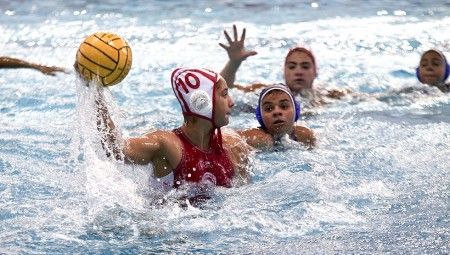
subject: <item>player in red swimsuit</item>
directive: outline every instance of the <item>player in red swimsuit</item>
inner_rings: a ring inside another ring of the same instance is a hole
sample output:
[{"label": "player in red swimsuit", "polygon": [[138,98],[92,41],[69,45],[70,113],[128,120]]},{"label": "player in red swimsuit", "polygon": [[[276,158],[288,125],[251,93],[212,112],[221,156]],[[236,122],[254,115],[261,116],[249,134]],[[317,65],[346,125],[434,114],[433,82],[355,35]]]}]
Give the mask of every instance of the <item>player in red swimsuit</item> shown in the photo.
[{"label": "player in red swimsuit", "polygon": [[188,137],[183,132],[180,127],[173,130],[183,144],[183,152],[181,161],[173,171],[174,175],[174,187],[178,187],[184,183],[182,182],[192,182],[197,183],[202,182],[206,183],[207,182],[218,186],[231,187],[234,174],[231,162],[226,152],[223,147],[220,132],[217,134],[213,134],[209,151],[203,150],[192,144]]},{"label": "player in red swimsuit", "polygon": [[172,74],[171,82],[173,90],[182,108],[184,121],[180,128],[170,131],[160,130],[148,133],[141,137],[123,139],[111,119],[102,94],[104,88],[99,86],[96,100],[98,112],[98,128],[102,136],[103,145],[107,153],[124,162],[143,165],[152,164],[154,177],[158,178],[173,174],[174,178],[173,187],[179,188],[188,184],[198,184],[203,187],[216,186],[230,187],[236,184],[243,184],[250,180],[248,169],[252,148],[237,134],[222,134],[221,129],[229,123],[229,117],[234,103],[228,93],[228,87],[225,80],[217,73],[203,68],[177,68]]}]

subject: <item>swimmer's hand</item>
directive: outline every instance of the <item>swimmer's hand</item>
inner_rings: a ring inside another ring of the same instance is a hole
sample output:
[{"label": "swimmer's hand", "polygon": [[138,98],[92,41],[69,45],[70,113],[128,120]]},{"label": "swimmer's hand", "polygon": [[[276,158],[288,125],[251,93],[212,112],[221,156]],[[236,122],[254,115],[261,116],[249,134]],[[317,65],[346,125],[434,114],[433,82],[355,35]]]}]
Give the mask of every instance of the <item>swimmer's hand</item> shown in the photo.
[{"label": "swimmer's hand", "polygon": [[245,92],[250,92],[267,87],[269,85],[265,84],[259,83],[255,83],[247,86],[245,86],[237,84],[234,85],[234,87]]},{"label": "swimmer's hand", "polygon": [[250,56],[256,55],[258,53],[255,51],[249,51],[245,49],[244,44],[246,33],[246,29],[244,28],[239,41],[238,37],[236,25],[233,25],[233,34],[234,40],[232,39],[231,38],[226,30],[225,29],[224,34],[228,42],[229,46],[226,45],[222,43],[218,44],[227,51],[229,58],[231,61],[240,63]]},{"label": "swimmer's hand", "polygon": [[53,66],[45,66],[39,65],[35,68],[44,74],[52,76],[56,76],[56,72],[62,72],[67,74],[69,71],[67,69],[59,67]]},{"label": "swimmer's hand", "polygon": [[77,61],[75,61],[73,66],[76,74],[85,85],[87,87],[89,87],[89,81],[86,80],[82,74],[80,74],[77,67],[78,65]]}]

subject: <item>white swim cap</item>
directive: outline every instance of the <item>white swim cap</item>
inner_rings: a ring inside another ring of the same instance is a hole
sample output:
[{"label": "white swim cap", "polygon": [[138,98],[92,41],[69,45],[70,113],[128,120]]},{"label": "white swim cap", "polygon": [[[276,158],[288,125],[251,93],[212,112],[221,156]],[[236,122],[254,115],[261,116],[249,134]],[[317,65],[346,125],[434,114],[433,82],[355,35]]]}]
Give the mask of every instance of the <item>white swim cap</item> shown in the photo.
[{"label": "white swim cap", "polygon": [[171,78],[172,88],[182,108],[183,115],[190,115],[200,117],[209,120],[214,124],[213,118],[214,110],[214,98],[215,86],[221,77],[217,72],[202,68],[192,68],[185,67],[181,68],[178,68],[173,71]]}]

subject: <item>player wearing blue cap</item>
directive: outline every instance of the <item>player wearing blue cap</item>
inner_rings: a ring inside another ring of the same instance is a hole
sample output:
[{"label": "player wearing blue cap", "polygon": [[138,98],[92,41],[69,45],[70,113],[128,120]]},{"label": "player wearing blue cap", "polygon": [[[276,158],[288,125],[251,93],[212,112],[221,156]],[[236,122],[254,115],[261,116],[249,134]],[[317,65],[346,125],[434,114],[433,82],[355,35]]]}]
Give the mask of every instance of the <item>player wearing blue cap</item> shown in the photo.
[{"label": "player wearing blue cap", "polygon": [[419,65],[416,70],[416,74],[419,81],[425,84],[439,88],[442,92],[450,92],[450,84],[445,82],[449,76],[450,72],[450,66],[447,61],[445,55],[441,51],[434,49],[430,49],[422,54]]},{"label": "player wearing blue cap", "polygon": [[267,87],[261,91],[257,106],[255,113],[257,119],[261,127],[244,130],[237,132],[246,139],[247,143],[252,146],[259,149],[279,150],[280,148],[284,148],[283,139],[285,138],[302,143],[309,147],[315,146],[316,139],[312,130],[294,123],[299,119],[301,110],[300,105],[293,96],[289,88],[283,84],[274,84]]}]

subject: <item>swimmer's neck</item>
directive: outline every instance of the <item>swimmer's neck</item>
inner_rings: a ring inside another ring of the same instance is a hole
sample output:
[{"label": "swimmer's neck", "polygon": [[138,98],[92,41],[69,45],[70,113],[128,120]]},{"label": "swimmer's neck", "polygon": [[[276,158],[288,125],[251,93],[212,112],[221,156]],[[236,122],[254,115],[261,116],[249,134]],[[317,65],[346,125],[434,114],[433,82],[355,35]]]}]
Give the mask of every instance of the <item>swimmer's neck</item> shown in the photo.
[{"label": "swimmer's neck", "polygon": [[314,89],[312,88],[302,88],[294,92],[294,94],[299,95],[302,97],[307,97],[305,98],[311,97],[314,93]]},{"label": "swimmer's neck", "polygon": [[199,118],[193,118],[193,120],[185,121],[181,127],[182,131],[192,144],[202,149],[202,150],[206,150],[210,149],[211,135],[214,129],[210,121]]},{"label": "swimmer's neck", "polygon": [[294,133],[295,131],[293,127],[292,130],[289,132],[285,132],[273,134],[271,134],[273,138],[274,142],[275,141],[281,142],[283,139],[287,138],[290,139],[290,138]]}]

